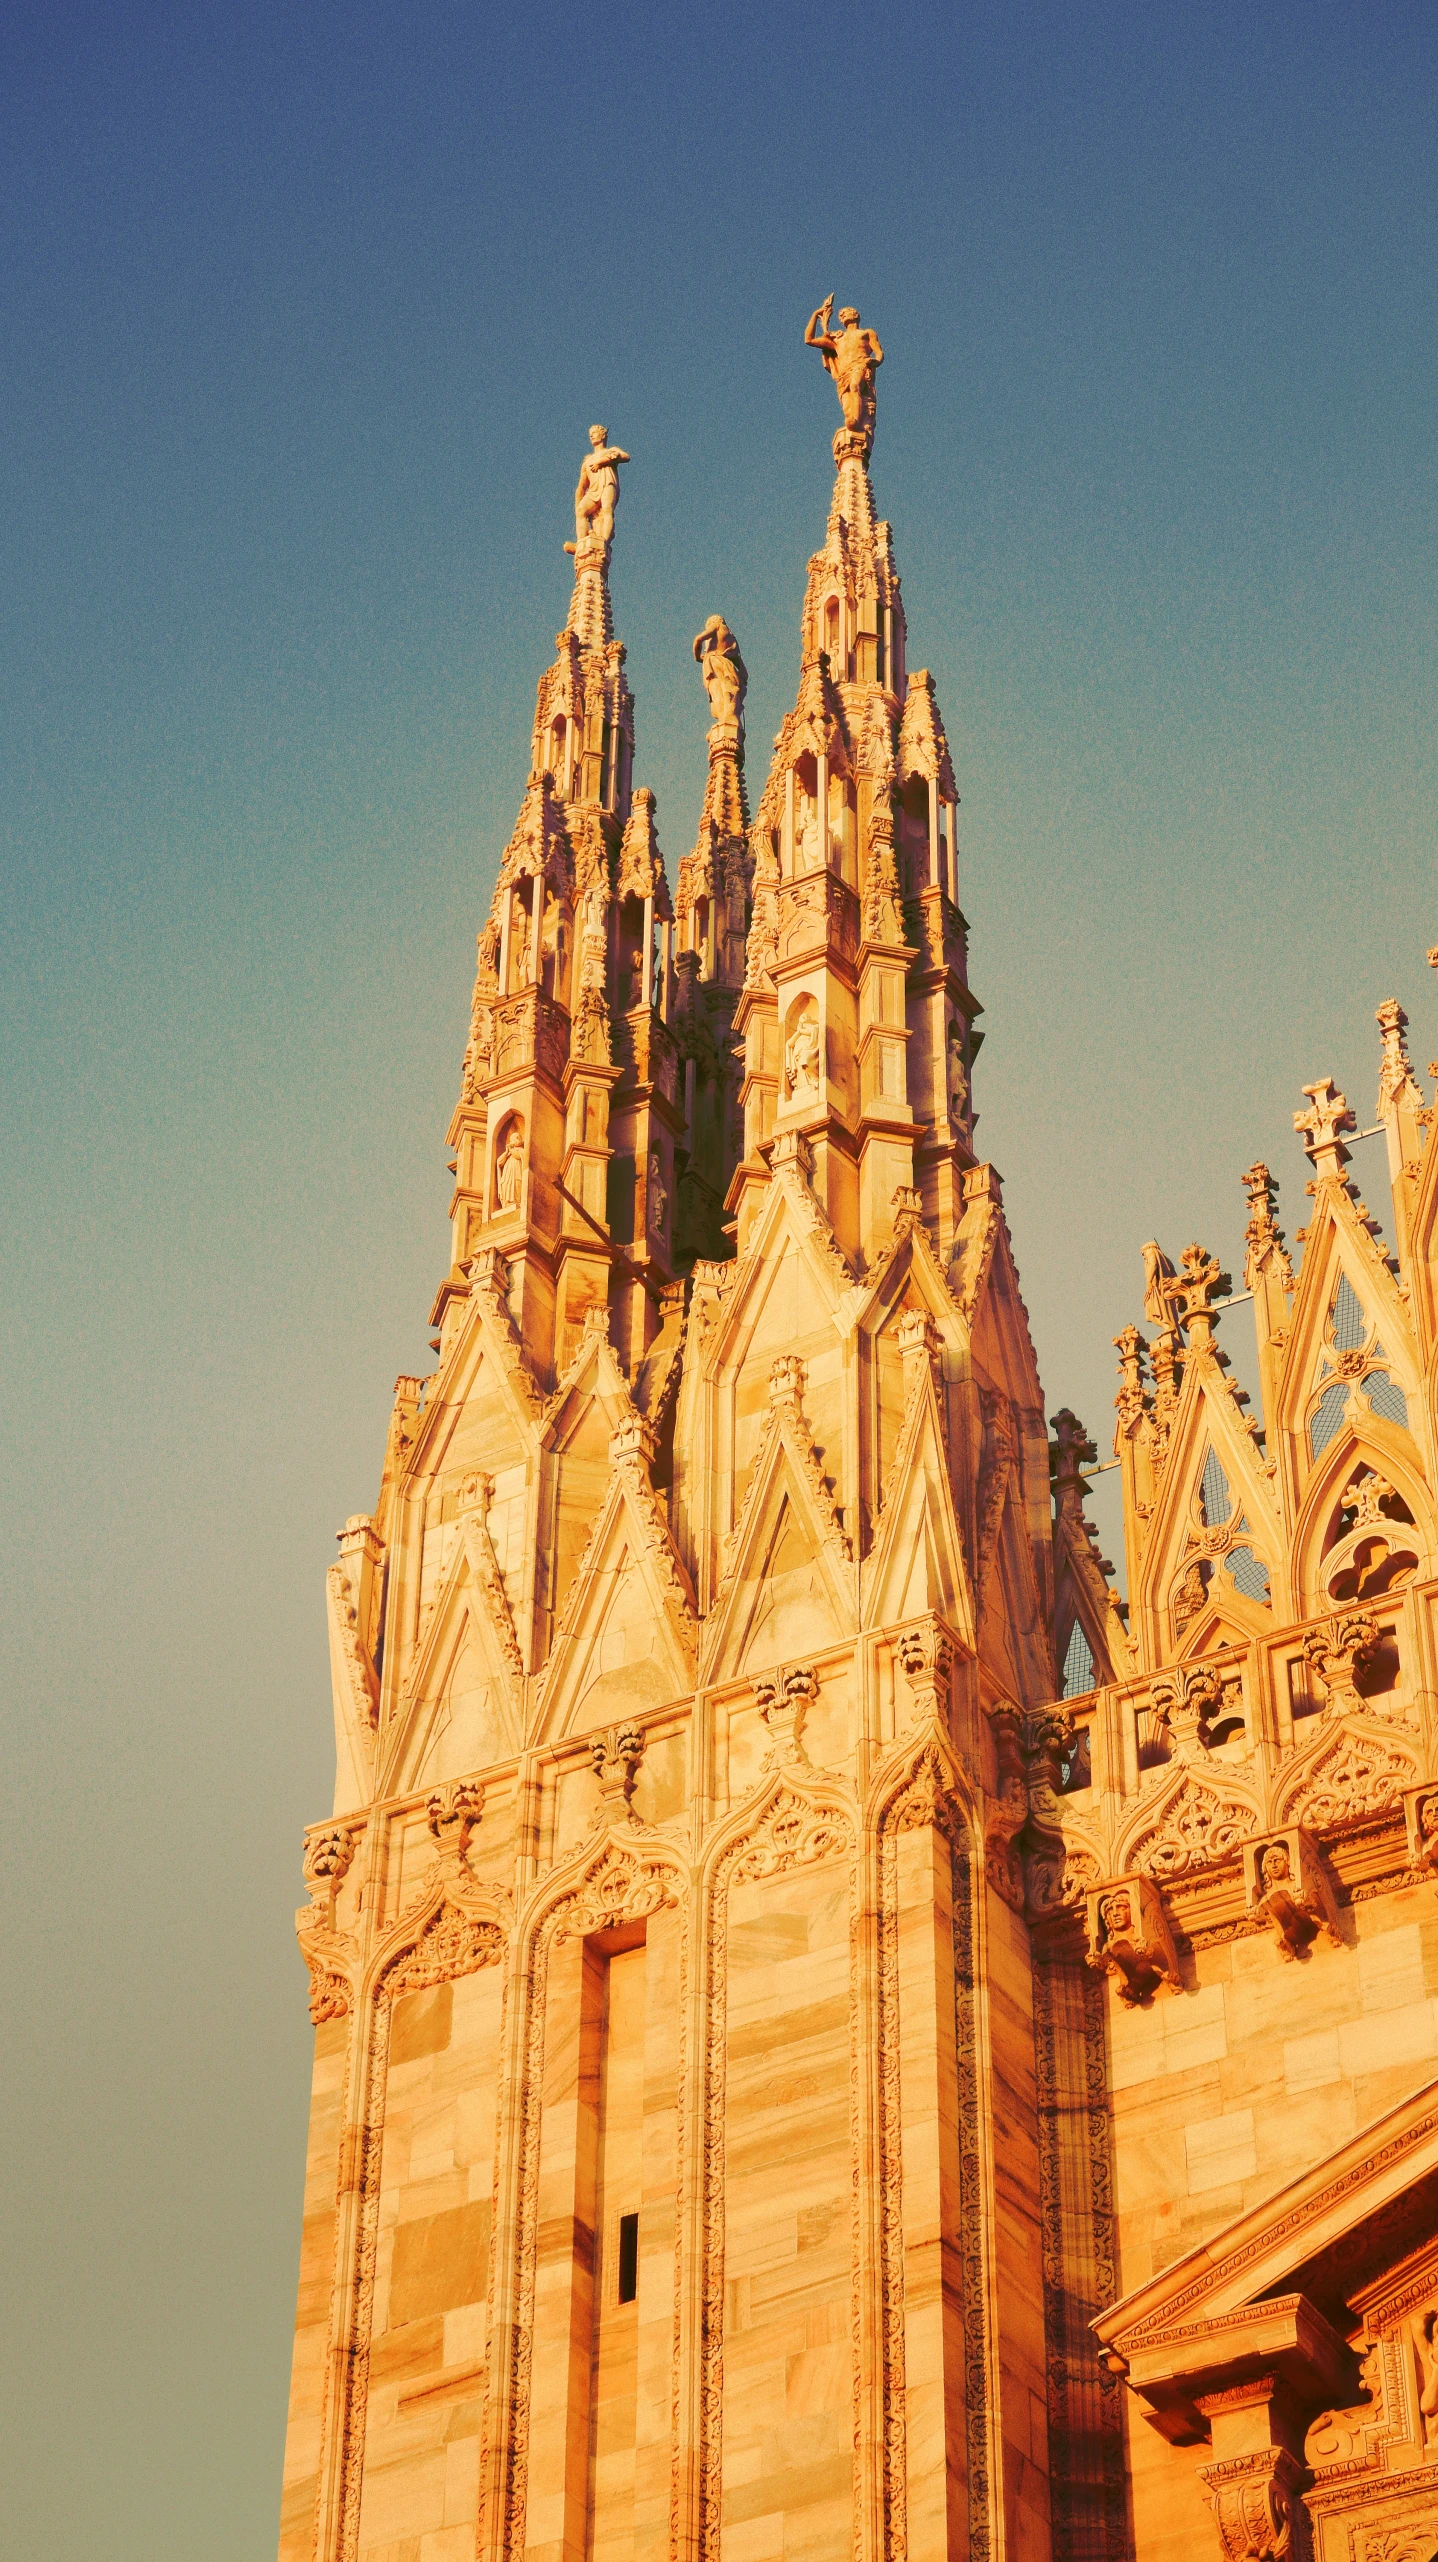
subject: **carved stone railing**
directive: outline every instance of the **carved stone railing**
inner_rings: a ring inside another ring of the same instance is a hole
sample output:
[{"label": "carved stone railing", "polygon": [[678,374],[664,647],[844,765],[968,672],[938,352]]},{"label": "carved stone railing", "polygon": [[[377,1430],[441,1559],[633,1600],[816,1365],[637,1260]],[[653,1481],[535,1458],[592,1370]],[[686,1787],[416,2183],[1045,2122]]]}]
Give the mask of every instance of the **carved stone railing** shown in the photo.
[{"label": "carved stone railing", "polygon": [[1053,1786],[1033,1808],[1023,1843],[1026,1899],[1034,1923],[1076,1929],[1098,1891],[1135,1878],[1154,1881],[1179,1941],[1269,1930],[1282,1955],[1300,1955],[1314,1934],[1333,1930],[1338,1906],[1390,1879],[1438,1874],[1438,1812],[1428,1813],[1429,1832],[1417,1830],[1429,1783],[1438,1782],[1438,1580],[1282,1628],[1214,1654],[1180,1661],[1060,1704],[1065,1733]]}]

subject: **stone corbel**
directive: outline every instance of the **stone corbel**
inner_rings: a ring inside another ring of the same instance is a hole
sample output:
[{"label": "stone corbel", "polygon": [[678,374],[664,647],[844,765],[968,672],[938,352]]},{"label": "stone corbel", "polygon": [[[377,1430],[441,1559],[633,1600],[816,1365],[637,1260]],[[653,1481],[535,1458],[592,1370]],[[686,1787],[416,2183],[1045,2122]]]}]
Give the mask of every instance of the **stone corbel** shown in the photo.
[{"label": "stone corbel", "polygon": [[1158,1885],[1146,1874],[1133,1874],[1110,1880],[1090,1890],[1086,1899],[1086,1959],[1091,1968],[1113,1975],[1120,1999],[1130,2006],[1148,1999],[1162,1982],[1181,1990],[1182,1976]]},{"label": "stone corbel", "polygon": [[1270,1923],[1282,1958],[1291,1960],[1303,1955],[1320,1932],[1334,1947],[1342,1945],[1333,1893],[1312,1837],[1299,1826],[1247,1842],[1243,1845],[1245,1904],[1250,1916]]},{"label": "stone corbel", "polygon": [[357,1940],[336,1928],[336,1908],[339,1889],[350,1867],[364,1827],[362,1823],[317,1826],[306,1832],[302,1872],[312,1900],[295,1914],[296,1937],[310,1976],[310,2015],[315,2024],[346,2015],[351,2005],[353,1977],[359,1954]]},{"label": "stone corbel", "polygon": [[1403,1797],[1409,1861],[1412,1869],[1438,1879],[1438,1786],[1429,1783],[1404,1791]]},{"label": "stone corbel", "polygon": [[[1212,2506],[1220,2553],[1226,2562],[1301,2562],[1308,2549],[1308,2539],[1296,2522],[1305,2517],[1298,2489],[1306,2473],[1302,2462],[1284,2447],[1272,2446],[1198,2467]],[[1206,2414],[1231,2397],[1220,2395],[1201,2404]]]},{"label": "stone corbel", "polygon": [[642,1829],[630,1803],[646,1741],[644,1728],[636,1723],[600,1731],[591,1738],[589,1748],[591,1764],[601,1796],[592,1828]]},{"label": "stone corbel", "polygon": [[1062,1768],[1075,1749],[1075,1733],[1072,1718],[1061,1709],[1051,1707],[1028,1713],[1021,1723],[1021,1745],[1025,1767],[1030,1822],[1061,1841],[1064,1837],[1063,1811],[1058,1797]]},{"label": "stone corbel", "polygon": [[901,1671],[908,1686],[913,1704],[907,1726],[910,1731],[933,1723],[945,1734],[949,1732],[951,1686],[956,1650],[937,1619],[930,1615],[899,1633],[896,1650]]},{"label": "stone corbel", "polygon": [[756,1701],[769,1738],[762,1767],[765,1775],[784,1769],[809,1770],[812,1766],[801,1738],[806,1715],[819,1690],[818,1675],[812,1666],[799,1664],[759,1677],[755,1683]]},{"label": "stone corbel", "polygon": [[988,1707],[987,1714],[994,1741],[997,1795],[985,1807],[985,1873],[988,1883],[1013,1910],[1023,1909],[1023,1871],[1014,1845],[1028,1818],[1029,1798],[1022,1743],[1024,1721],[1016,1704],[1003,1698]]}]

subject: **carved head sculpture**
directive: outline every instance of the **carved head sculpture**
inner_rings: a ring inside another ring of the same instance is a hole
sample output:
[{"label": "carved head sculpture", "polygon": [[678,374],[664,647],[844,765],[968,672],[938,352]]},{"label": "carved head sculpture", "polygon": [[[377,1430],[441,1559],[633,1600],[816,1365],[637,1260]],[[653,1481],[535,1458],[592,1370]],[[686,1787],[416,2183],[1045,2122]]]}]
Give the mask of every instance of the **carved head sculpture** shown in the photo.
[{"label": "carved head sculpture", "polygon": [[1128,1936],[1132,1928],[1130,1897],[1125,1893],[1115,1893],[1104,1897],[1100,1905],[1100,1917],[1106,1939]]},{"label": "carved head sculpture", "polygon": [[1259,1882],[1265,1892],[1279,1884],[1289,1882],[1291,1878],[1291,1862],[1287,1846],[1281,1842],[1268,1845],[1259,1856]]},{"label": "carved head sculpture", "polygon": [[604,424],[592,424],[588,431],[590,443],[596,450],[602,447],[607,443],[608,431]]},{"label": "carved head sculpture", "polygon": [[1424,1839],[1438,1838],[1438,1795],[1425,1797],[1421,1800],[1418,1811],[1419,1830]]},{"label": "carved head sculpture", "polygon": [[856,326],[860,325],[860,312],[853,307],[844,307],[838,314],[839,323],[841,327]]}]

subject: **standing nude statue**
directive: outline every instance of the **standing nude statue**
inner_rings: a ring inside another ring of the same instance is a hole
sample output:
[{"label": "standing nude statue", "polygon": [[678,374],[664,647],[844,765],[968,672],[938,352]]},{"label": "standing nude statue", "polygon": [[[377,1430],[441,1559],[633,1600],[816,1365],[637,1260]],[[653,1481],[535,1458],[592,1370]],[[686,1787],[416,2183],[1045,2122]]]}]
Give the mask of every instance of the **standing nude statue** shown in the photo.
[{"label": "standing nude statue", "polygon": [[860,327],[860,313],[850,306],[840,310],[838,332],[829,331],[834,298],[831,293],[811,316],[805,331],[805,344],[819,349],[826,369],[834,381],[847,430],[863,438],[865,456],[872,445],[876,416],[875,374],[884,354],[875,332]]},{"label": "standing nude statue", "polygon": [[569,554],[601,549],[607,554],[613,537],[615,512],[619,495],[618,466],[631,460],[622,448],[607,445],[607,427],[597,423],[589,429],[591,451],[583,459],[575,495],[576,540],[563,546]]}]

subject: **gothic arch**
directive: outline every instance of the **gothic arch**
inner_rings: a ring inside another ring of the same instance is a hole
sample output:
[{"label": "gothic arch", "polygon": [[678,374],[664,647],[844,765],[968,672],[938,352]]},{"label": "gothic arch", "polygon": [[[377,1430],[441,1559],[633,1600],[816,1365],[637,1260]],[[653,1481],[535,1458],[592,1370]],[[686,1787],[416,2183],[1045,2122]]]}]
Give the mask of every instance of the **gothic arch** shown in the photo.
[{"label": "gothic arch", "polygon": [[1361,1430],[1349,1422],[1316,1464],[1305,1489],[1291,1544],[1294,1608],[1302,1616],[1331,1608],[1322,1575],[1327,1530],[1340,1493],[1357,1468],[1363,1465],[1389,1479],[1411,1512],[1419,1547],[1419,1577],[1438,1571],[1438,1535],[1433,1498],[1417,1465],[1410,1439],[1375,1418],[1365,1418]]}]

